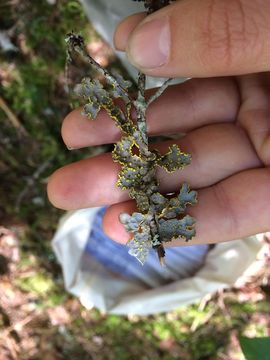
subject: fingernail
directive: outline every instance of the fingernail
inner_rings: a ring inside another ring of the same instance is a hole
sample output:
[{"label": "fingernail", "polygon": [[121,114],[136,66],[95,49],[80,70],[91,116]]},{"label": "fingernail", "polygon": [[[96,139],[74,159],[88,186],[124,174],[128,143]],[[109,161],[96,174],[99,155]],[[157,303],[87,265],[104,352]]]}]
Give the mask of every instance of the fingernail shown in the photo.
[{"label": "fingernail", "polygon": [[130,42],[127,50],[128,56],[131,62],[137,67],[142,68],[151,69],[159,67],[163,65],[168,61],[170,53],[170,28],[169,21],[168,17],[164,17],[160,19],[155,19],[148,22],[142,25],[132,34]]}]

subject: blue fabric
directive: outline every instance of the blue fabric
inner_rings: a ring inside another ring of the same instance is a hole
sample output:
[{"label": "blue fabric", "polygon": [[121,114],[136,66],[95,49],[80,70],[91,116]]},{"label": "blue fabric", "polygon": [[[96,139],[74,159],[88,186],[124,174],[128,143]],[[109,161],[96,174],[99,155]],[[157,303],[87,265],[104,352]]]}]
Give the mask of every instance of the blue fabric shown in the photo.
[{"label": "blue fabric", "polygon": [[157,255],[155,250],[151,249],[147,261],[143,266],[132,256],[128,254],[128,247],[124,245],[119,244],[107,237],[102,228],[102,221],[106,208],[101,208],[96,215],[93,226],[86,245],[85,252],[93,257],[106,268],[111,271],[131,279],[142,281],[150,286],[154,287],[175,280],[191,276],[202,266],[206,254],[208,250],[208,245],[198,245],[183,247],[166,248],[166,267],[161,267],[158,260]]}]

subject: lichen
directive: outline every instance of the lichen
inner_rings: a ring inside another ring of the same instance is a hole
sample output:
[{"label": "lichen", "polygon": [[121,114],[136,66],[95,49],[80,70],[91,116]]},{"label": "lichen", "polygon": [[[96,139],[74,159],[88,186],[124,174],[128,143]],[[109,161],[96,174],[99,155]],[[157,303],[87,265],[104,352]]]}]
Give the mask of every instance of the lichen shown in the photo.
[{"label": "lichen", "polygon": [[[122,168],[118,175],[117,185],[124,190],[128,190],[131,198],[135,200],[138,211],[131,214],[121,214],[119,220],[133,236],[128,243],[129,253],[134,256],[143,264],[146,260],[150,248],[156,249],[161,263],[163,263],[165,254],[163,243],[178,238],[188,241],[195,235],[195,220],[186,213],[186,206],[197,204],[197,193],[186,183],[181,184],[179,193],[169,194],[160,194],[156,175],[158,166],[170,173],[183,168],[191,163],[191,155],[184,152],[175,144],[170,146],[166,154],[161,154],[158,150],[149,148],[146,121],[146,111],[150,104],[158,98],[168,86],[171,79],[169,79],[147,100],[145,96],[145,75],[139,72],[137,93],[134,97],[130,95],[129,90],[131,83],[123,79],[121,75],[116,73],[110,73],[104,69],[86,53],[84,42],[81,36],[71,33],[67,36],[68,52],[68,59],[72,59],[72,53],[78,53],[89,62],[92,67],[104,78],[104,84],[95,79],[85,78],[75,88],[75,92],[83,101],[83,113],[91,119],[95,119],[101,109],[105,109],[123,133],[121,140],[116,143],[112,155],[113,161],[120,163]],[[170,3],[170,1],[159,0],[161,1],[145,1],[145,5],[149,13],[154,11]],[[131,112],[134,108],[136,115],[136,120],[132,119]]]}]

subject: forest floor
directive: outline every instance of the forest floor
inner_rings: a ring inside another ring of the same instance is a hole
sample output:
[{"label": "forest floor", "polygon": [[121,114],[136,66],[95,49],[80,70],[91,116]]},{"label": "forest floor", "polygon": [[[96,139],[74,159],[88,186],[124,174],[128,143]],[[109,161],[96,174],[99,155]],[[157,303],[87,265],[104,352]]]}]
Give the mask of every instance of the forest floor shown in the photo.
[{"label": "forest floor", "polygon": [[[60,132],[62,119],[70,111],[65,78],[65,35],[72,30],[82,33],[89,41],[89,51],[105,66],[117,63],[111,49],[97,36],[86,18],[79,1],[35,1],[4,0],[0,4],[0,33],[6,37],[6,49],[0,51],[0,176],[0,359],[45,360],[68,359],[112,359],[123,360],[128,359],[243,360],[238,340],[239,335],[256,336],[270,336],[270,323],[269,248],[265,271],[259,272],[257,277],[239,288],[228,289],[200,302],[165,314],[145,317],[107,315],[95,310],[85,310],[77,299],[67,293],[64,288],[61,270],[51,249],[50,241],[57,227],[58,221],[63,212],[52,207],[46,198],[46,185],[49,175],[56,169],[70,162],[90,156],[97,151],[107,151],[106,147],[69,151],[61,141]],[[81,77],[77,73],[73,77]]]}]

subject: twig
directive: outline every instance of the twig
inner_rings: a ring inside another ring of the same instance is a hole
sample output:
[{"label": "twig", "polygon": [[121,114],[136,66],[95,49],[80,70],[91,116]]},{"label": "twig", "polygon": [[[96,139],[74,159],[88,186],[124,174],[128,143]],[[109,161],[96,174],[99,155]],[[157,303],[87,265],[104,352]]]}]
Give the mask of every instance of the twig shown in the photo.
[{"label": "twig", "polygon": [[168,78],[170,79],[167,79],[155,93],[148,99],[147,103],[147,107],[161,95],[167,88],[170,84],[173,79],[172,78]]},{"label": "twig", "polygon": [[15,156],[10,153],[6,150],[5,146],[0,144],[0,155],[3,159],[5,163],[7,163],[13,167],[17,167],[19,166],[19,162],[15,157]]},{"label": "twig", "polygon": [[[71,33],[67,35],[66,40],[67,43],[69,48],[73,49],[82,56],[82,58],[86,59],[89,64],[94,67],[94,69],[100,73],[111,85],[120,90],[123,99],[128,106],[131,103],[133,103],[133,99],[129,96],[128,92],[120,85],[114,76],[105,69],[100,66],[92,57],[88,55],[86,50],[85,49],[85,45],[84,41],[82,37],[73,33]],[[68,58],[70,61],[72,50],[71,52],[68,48]]]},{"label": "twig", "polygon": [[12,110],[10,109],[8,105],[2,97],[0,97],[0,108],[4,111],[14,128],[18,130],[22,135],[26,136],[30,135],[28,133]]},{"label": "twig", "polygon": [[145,98],[145,86],[146,78],[144,74],[143,73],[139,73],[138,80],[138,93],[136,101],[134,103],[137,113],[137,121],[138,129],[143,140],[146,146],[148,146],[147,129],[145,113],[146,113],[147,105]]},{"label": "twig", "polygon": [[210,292],[210,294],[206,294],[201,300],[199,304],[198,310],[202,312],[206,308],[207,304],[211,301],[216,294],[216,293],[211,294]]},{"label": "twig", "polygon": [[2,332],[6,335],[7,335],[11,332],[15,330],[16,331],[20,331],[21,327],[22,328],[28,323],[35,318],[35,313],[33,312],[25,318],[20,321],[15,323],[8,327]]},{"label": "twig", "polygon": [[207,324],[212,317],[216,312],[218,310],[218,306],[214,306],[214,308],[208,312],[208,313],[205,318],[201,321],[200,321],[196,318],[193,322],[190,329],[191,332],[195,332],[198,328],[200,326]]},{"label": "twig", "polygon": [[223,313],[224,315],[224,319],[229,319],[231,318],[231,314],[228,307],[226,305],[224,299],[224,289],[221,289],[217,291],[218,296],[217,299],[217,303],[219,307]]}]

